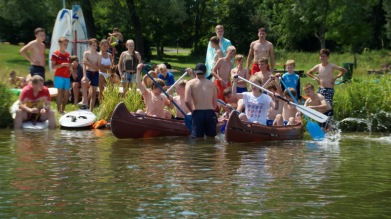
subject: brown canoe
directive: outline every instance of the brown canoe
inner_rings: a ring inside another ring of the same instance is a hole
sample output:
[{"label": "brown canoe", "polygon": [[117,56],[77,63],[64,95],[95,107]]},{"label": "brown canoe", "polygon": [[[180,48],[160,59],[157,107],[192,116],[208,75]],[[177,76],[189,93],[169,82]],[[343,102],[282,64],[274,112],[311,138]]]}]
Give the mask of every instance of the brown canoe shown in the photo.
[{"label": "brown canoe", "polygon": [[169,136],[189,136],[190,132],[186,126],[183,120],[167,119],[149,116],[133,113],[131,113],[123,102],[120,102],[115,108],[112,115],[111,122],[111,129],[114,136],[121,139],[124,138],[147,138]]},{"label": "brown canoe", "polygon": [[227,142],[256,142],[269,141],[292,140],[298,140],[303,138],[304,126],[301,124],[289,126],[267,126],[259,124],[253,123],[242,122],[239,118],[237,112],[232,112],[226,126],[225,133],[225,138]]}]

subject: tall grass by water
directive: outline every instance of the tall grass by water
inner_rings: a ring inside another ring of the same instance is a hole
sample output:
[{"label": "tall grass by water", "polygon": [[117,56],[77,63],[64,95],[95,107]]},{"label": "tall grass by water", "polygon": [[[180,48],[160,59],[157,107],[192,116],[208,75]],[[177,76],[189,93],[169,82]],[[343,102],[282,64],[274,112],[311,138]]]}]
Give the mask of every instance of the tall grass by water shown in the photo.
[{"label": "tall grass by water", "polygon": [[382,111],[391,112],[391,100],[390,96],[391,90],[390,75],[386,74],[381,76],[370,76],[357,78],[353,79],[351,83],[343,84],[336,86],[336,90],[334,98],[335,102],[334,105],[335,117],[338,121],[348,117],[361,118],[366,118],[373,114],[375,114],[382,110]]},{"label": "tall grass by water", "polygon": [[144,103],[141,95],[134,86],[126,94],[120,93],[118,87],[111,84],[107,82],[107,86],[104,91],[103,95],[102,100],[99,106],[96,110],[97,118],[102,119],[109,120],[114,109],[117,104],[123,101],[127,107],[131,112],[135,112],[139,109],[144,109]]}]

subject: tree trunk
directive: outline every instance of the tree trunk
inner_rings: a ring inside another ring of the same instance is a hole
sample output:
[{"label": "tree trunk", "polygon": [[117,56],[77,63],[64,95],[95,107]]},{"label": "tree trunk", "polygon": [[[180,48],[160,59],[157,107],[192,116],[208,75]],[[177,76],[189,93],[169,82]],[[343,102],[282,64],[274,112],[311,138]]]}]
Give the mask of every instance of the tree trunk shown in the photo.
[{"label": "tree trunk", "polygon": [[96,31],[94,19],[92,13],[92,8],[90,0],[81,0],[80,5],[83,11],[83,14],[85,18],[86,28],[87,28],[88,38],[91,38],[96,37]]},{"label": "tree trunk", "polygon": [[127,0],[127,5],[132,22],[133,27],[135,31],[135,49],[141,54],[142,58],[145,58],[144,40],[143,41],[142,31],[142,27],[139,16],[137,15],[136,11],[136,7],[134,1],[135,0]]}]

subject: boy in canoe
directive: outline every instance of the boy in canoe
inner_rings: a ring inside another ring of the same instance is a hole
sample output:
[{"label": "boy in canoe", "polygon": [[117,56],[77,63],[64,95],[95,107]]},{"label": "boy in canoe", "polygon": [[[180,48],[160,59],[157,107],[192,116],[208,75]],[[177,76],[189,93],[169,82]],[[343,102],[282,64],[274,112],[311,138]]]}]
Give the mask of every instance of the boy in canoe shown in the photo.
[{"label": "boy in canoe", "polygon": [[39,122],[43,122],[49,119],[49,128],[54,129],[56,128],[56,120],[55,116],[54,111],[50,110],[50,94],[48,88],[44,86],[44,79],[38,75],[34,75],[31,80],[33,82],[24,87],[21,93],[19,98],[20,102],[19,108],[16,112],[16,116],[14,122],[14,128],[18,129],[22,128],[24,122],[31,121],[34,123]]},{"label": "boy in canoe", "polygon": [[[186,114],[190,113],[190,111],[185,102],[185,91],[186,83],[188,83],[184,80],[180,80],[175,86],[175,88],[177,95],[173,97],[173,99],[175,102],[185,113]],[[175,118],[178,119],[182,120],[184,119],[184,115],[177,110],[176,113]],[[174,107],[173,105],[170,107]]]},{"label": "boy in canoe", "polygon": [[[146,107],[146,111],[141,110],[137,110],[137,113],[141,114],[145,114],[149,116],[153,116],[162,118],[171,119],[172,117],[171,113],[163,108],[166,106],[171,107],[170,102],[167,98],[158,87],[157,85],[153,84],[151,90],[147,89],[145,85],[141,82],[141,71],[144,65],[144,64],[141,63],[137,65],[136,82],[139,89],[144,99],[144,102]],[[158,78],[154,80],[162,87],[165,85],[164,81]]]},{"label": "boy in canoe", "polygon": [[331,125],[329,124],[333,115],[333,110],[331,104],[327,101],[323,95],[319,93],[315,93],[315,89],[313,85],[311,83],[307,83],[303,88],[303,89],[305,93],[308,98],[304,104],[304,106],[314,109],[328,116],[329,118],[326,122],[321,124],[321,127],[326,130],[331,130]]},{"label": "boy in canoe", "polygon": [[258,62],[259,68],[261,70],[253,74],[260,78],[262,82],[261,86],[268,86],[264,83],[271,77],[274,77],[272,72],[267,69],[268,63],[268,59],[265,57],[261,57]]},{"label": "boy in canoe", "polygon": [[[271,107],[275,110],[277,110],[279,106],[279,102],[278,98],[273,98],[268,95],[263,93],[262,90],[251,84],[251,92],[237,93],[236,89],[238,77],[234,77],[232,89],[232,96],[242,99],[244,103],[245,107],[245,113],[240,113],[239,117],[242,121],[258,123],[266,125],[268,109]],[[262,87],[262,82],[261,78],[260,78],[255,75],[251,76],[249,81]],[[276,92],[274,96],[278,95]]]},{"label": "boy in canoe", "polygon": [[[301,115],[295,106],[284,101],[282,110],[282,114],[280,114],[276,115],[273,125],[274,126],[290,125],[294,125],[298,124],[301,120],[300,117]],[[285,99],[290,100],[288,101],[293,101],[290,95],[289,92],[293,95],[294,96],[298,95],[297,94],[296,90],[293,88],[288,88],[287,88],[284,92]],[[288,89],[289,89],[289,91],[288,93]]]}]

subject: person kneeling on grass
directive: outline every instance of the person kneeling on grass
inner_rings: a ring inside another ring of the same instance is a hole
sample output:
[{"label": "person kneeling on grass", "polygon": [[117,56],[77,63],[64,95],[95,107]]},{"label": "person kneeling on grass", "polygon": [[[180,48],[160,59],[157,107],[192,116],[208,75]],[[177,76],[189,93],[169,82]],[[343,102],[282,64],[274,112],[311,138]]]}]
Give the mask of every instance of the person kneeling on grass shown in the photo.
[{"label": "person kneeling on grass", "polygon": [[[136,81],[137,85],[141,92],[144,99],[144,102],[146,106],[146,111],[139,110],[138,109],[136,113],[141,114],[145,114],[149,116],[153,116],[162,118],[171,119],[172,117],[171,113],[163,108],[166,106],[170,107],[170,102],[167,98],[162,92],[156,84],[153,84],[151,90],[148,90],[142,82],[141,84],[141,71],[144,65],[143,63],[137,65]],[[165,84],[164,81],[160,79],[155,79],[155,80],[162,88]]]},{"label": "person kneeling on grass", "polygon": [[32,83],[24,87],[20,95],[19,99],[20,101],[19,108],[16,112],[16,116],[14,122],[14,128],[18,129],[22,128],[24,122],[31,121],[34,123],[39,122],[43,122],[49,119],[49,128],[54,129],[56,128],[56,120],[54,111],[50,110],[50,94],[48,88],[44,86],[44,79],[38,75],[34,75],[32,78]]}]

